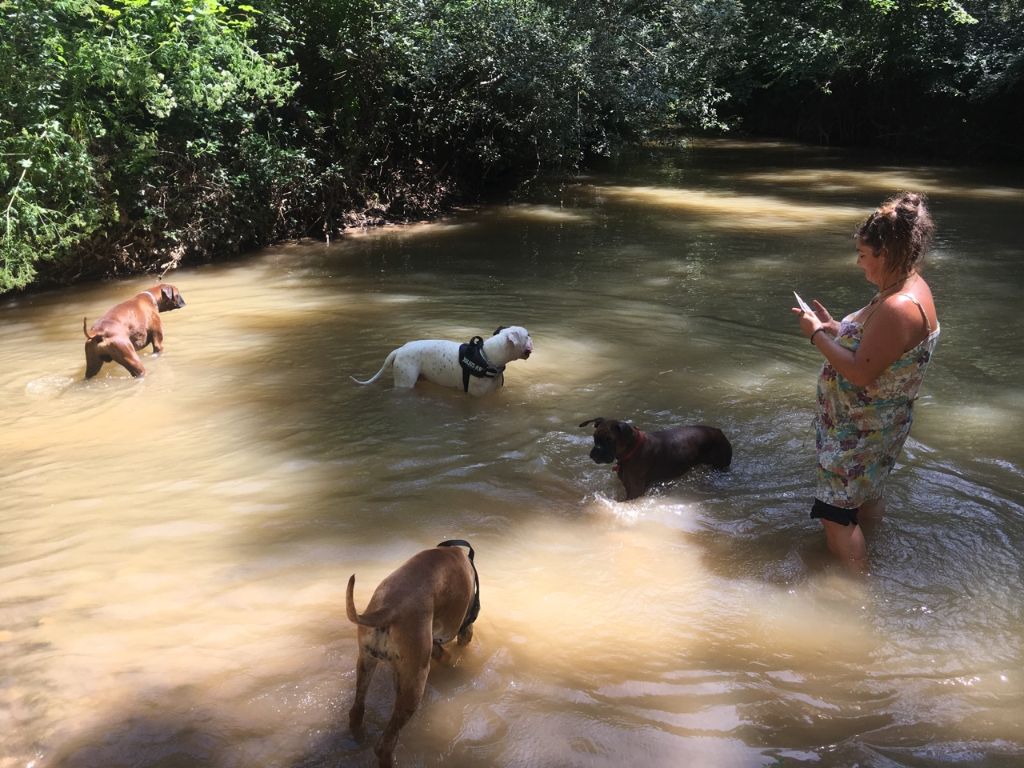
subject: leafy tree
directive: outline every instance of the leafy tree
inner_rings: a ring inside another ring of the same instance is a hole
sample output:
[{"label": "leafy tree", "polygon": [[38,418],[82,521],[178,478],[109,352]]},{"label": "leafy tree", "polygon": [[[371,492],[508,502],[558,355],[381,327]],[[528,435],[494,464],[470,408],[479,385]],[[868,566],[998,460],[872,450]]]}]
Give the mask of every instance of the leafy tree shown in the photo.
[{"label": "leafy tree", "polygon": [[786,134],[813,141],[842,144],[857,143],[921,152],[962,153],[980,150],[978,137],[999,134],[1020,157],[1024,147],[1010,137],[1020,125],[1021,53],[1024,46],[1024,17],[1016,0],[989,0],[959,3],[954,0],[831,0],[810,4],[784,0],[744,0],[746,66],[734,73],[731,84],[734,115],[742,118],[751,130]]},{"label": "leafy tree", "polygon": [[921,151],[993,151],[1024,157],[1024,17],[1019,0],[628,0],[258,0],[260,8],[234,0],[0,0],[0,293],[45,280],[171,267],[184,258],[212,258],[284,237],[309,234],[329,237],[350,224],[428,214],[447,202],[551,169],[565,171],[668,126],[685,131],[741,127],[826,143],[857,143]]},{"label": "leafy tree", "polygon": [[722,8],[739,8],[737,3],[667,0],[629,6],[595,0],[568,2],[529,0],[346,0],[277,0],[274,9],[294,22],[293,48],[300,86],[288,119],[315,168],[307,182],[308,219],[314,231],[328,234],[346,219],[346,212],[361,211],[365,217],[418,215],[457,195],[463,196],[547,169],[573,169],[593,153],[603,153],[680,117],[712,123],[721,94],[712,83],[724,60],[730,17]]},{"label": "leafy tree", "polygon": [[288,99],[292,88],[283,54],[259,54],[249,43],[258,12],[249,5],[226,5],[216,0],[173,2],[169,0],[0,0],[4,26],[0,39],[0,103],[4,104],[0,119],[0,199],[6,212],[0,234],[0,291],[27,285],[42,261],[54,260],[51,270],[71,276],[94,271],[93,259],[109,262],[112,269],[142,267],[161,259],[177,259],[185,249],[208,253],[219,246],[258,241],[270,226],[252,211],[254,179],[267,183],[266,163],[282,165],[273,148],[273,103]]}]

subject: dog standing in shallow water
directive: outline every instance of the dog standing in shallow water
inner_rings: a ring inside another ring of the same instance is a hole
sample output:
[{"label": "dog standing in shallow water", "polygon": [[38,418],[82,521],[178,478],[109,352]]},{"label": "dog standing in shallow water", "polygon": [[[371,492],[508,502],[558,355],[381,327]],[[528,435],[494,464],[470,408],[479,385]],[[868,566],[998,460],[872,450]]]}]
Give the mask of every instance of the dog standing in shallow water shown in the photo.
[{"label": "dog standing in shallow water", "polygon": [[419,706],[425,687],[431,658],[441,661],[449,655],[444,645],[455,639],[459,645],[467,645],[473,637],[473,626],[480,609],[478,578],[474,562],[474,550],[466,541],[450,540],[416,554],[379,584],[363,614],[356,612],[353,595],[355,575],[348,582],[346,602],[348,620],[358,625],[358,653],[355,700],[349,715],[350,728],[355,735],[360,735],[369,683],[379,661],[390,665],[394,674],[395,698],[392,715],[375,748],[381,768],[392,766],[392,756],[399,732]]},{"label": "dog standing in shallow water", "polygon": [[86,367],[85,378],[89,379],[97,374],[105,362],[116,362],[125,368],[134,377],[143,377],[146,371],[137,353],[151,343],[155,355],[163,350],[163,333],[159,313],[183,307],[185,303],[177,288],[172,285],[161,283],[113,307],[87,330],[86,321],[83,317],[83,331],[87,339],[85,345]]},{"label": "dog standing in shallow water", "polygon": [[645,433],[625,421],[611,420],[598,417],[581,423],[580,428],[594,423],[594,445],[589,456],[597,463],[617,463],[614,468],[626,490],[626,501],[639,497],[654,483],[678,478],[694,465],[704,463],[719,469],[727,468],[731,462],[733,448],[720,429],[704,425],[676,427]]},{"label": "dog standing in shallow water", "polygon": [[394,387],[399,388],[412,388],[421,378],[443,386],[462,389],[472,395],[485,395],[503,386],[503,372],[507,363],[519,359],[528,359],[533,350],[532,340],[526,328],[518,326],[500,327],[486,341],[477,336],[468,344],[445,340],[419,340],[409,342],[388,354],[380,370],[368,380],[352,379],[363,386],[377,381],[389,367],[393,367]]}]

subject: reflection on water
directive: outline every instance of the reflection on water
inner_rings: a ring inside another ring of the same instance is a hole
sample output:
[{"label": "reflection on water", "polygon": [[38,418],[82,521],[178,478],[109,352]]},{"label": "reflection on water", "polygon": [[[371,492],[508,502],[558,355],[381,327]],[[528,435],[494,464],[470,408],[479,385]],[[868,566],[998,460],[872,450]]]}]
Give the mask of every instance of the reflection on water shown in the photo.
[{"label": "reflection on water", "polygon": [[[357,603],[411,553],[447,538],[468,538],[477,550],[483,604],[475,638],[450,668],[433,668],[423,706],[398,739],[400,766],[526,766],[1013,765],[1024,759],[1021,568],[1024,525],[1021,338],[1011,317],[1024,279],[1016,224],[1024,210],[1024,190],[989,171],[880,167],[781,144],[703,143],[692,150],[662,150],[522,204],[466,213],[436,224],[368,231],[329,246],[307,243],[272,249],[239,263],[175,273],[187,306],[165,318],[166,348],[138,382],[112,364],[85,383],[80,323],[153,282],[141,279],[37,294],[0,307],[2,501],[0,510],[0,766],[367,766],[391,705],[390,680],[379,674],[370,691],[366,744],[351,740],[346,725],[354,681],[355,631],[344,616],[345,580],[357,573]],[[901,187],[923,188],[931,194],[941,238],[928,270],[945,332],[889,495],[890,514],[871,546],[872,578],[852,583],[833,567],[807,511],[813,484],[811,413],[818,359],[788,315],[793,287],[845,314],[871,296],[855,265],[849,232],[881,198]],[[701,421],[721,426],[736,448],[729,471],[699,470],[634,502],[624,503],[614,474],[588,460],[591,431],[575,425],[596,416],[632,419],[642,428]],[[434,386],[398,393],[386,381],[358,388],[347,377],[374,372],[389,350],[412,338],[469,339],[501,324],[524,324],[534,337],[535,354],[508,366],[504,391],[478,401]]]},{"label": "reflection on water", "polygon": [[863,218],[863,210],[850,206],[814,204],[805,201],[798,203],[780,198],[762,195],[739,195],[729,192],[712,192],[705,190],[642,186],[607,185],[589,187],[599,196],[646,208],[660,206],[699,216],[701,227],[715,226],[735,230],[766,231],[819,227],[837,222],[848,222]]}]

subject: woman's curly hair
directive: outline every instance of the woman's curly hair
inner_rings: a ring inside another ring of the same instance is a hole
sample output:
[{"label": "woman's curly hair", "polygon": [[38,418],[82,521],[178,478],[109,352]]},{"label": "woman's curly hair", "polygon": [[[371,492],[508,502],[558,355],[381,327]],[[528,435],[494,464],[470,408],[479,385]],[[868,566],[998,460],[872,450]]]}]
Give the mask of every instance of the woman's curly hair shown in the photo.
[{"label": "woman's curly hair", "polygon": [[902,192],[886,200],[858,226],[854,236],[857,240],[870,246],[877,253],[884,248],[888,265],[899,274],[907,274],[920,268],[934,233],[934,225],[927,208],[925,195],[918,193]]}]

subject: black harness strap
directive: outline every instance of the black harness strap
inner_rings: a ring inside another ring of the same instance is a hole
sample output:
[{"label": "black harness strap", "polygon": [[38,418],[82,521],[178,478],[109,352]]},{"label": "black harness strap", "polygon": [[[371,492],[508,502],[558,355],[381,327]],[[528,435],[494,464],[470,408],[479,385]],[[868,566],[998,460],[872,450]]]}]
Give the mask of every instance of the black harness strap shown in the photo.
[{"label": "black harness strap", "polygon": [[483,351],[483,339],[479,336],[473,336],[469,342],[461,344],[459,348],[459,362],[462,372],[464,391],[468,393],[470,376],[481,378],[494,378],[503,372],[504,366],[497,367],[490,364]]},{"label": "black harness strap", "polygon": [[473,601],[459,630],[460,633],[477,619],[480,611],[479,582],[477,570],[475,566],[474,559],[475,551],[468,541],[459,539],[443,541],[436,546],[440,547],[463,546],[468,549],[468,555],[474,574],[474,596]]}]

